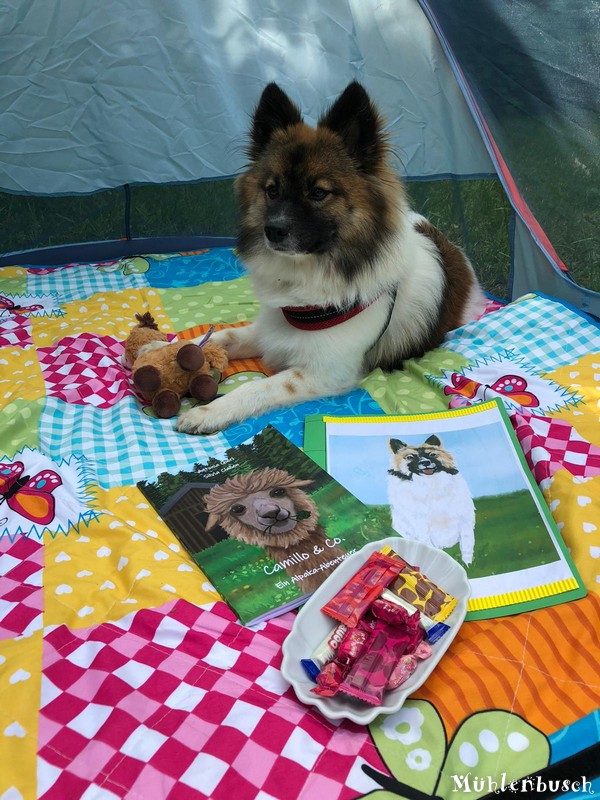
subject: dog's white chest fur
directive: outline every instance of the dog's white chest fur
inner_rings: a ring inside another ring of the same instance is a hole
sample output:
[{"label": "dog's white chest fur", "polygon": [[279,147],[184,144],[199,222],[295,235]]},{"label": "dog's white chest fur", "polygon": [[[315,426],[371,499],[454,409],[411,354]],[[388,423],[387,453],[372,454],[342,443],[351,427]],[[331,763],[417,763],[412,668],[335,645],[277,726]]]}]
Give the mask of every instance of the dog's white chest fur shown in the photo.
[{"label": "dog's white chest fur", "polygon": [[460,474],[452,475],[446,472],[440,472],[433,475],[415,475],[409,480],[403,480],[393,475],[388,475],[387,485],[393,528],[403,536],[429,544],[437,548],[447,549],[458,543],[460,547],[462,560],[468,565],[472,562],[474,545],[475,508],[467,483]]}]

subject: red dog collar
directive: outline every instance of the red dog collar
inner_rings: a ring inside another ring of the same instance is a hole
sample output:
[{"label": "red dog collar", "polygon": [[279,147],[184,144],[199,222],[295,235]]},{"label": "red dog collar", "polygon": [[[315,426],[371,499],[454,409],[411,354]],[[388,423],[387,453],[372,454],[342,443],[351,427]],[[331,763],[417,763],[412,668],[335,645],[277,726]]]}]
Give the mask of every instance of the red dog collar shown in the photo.
[{"label": "red dog collar", "polygon": [[365,309],[374,301],[365,304],[357,303],[347,309],[341,309],[335,306],[320,307],[322,306],[282,307],[281,310],[288,323],[294,327],[303,330],[315,331],[332,327],[342,323],[355,316]]}]

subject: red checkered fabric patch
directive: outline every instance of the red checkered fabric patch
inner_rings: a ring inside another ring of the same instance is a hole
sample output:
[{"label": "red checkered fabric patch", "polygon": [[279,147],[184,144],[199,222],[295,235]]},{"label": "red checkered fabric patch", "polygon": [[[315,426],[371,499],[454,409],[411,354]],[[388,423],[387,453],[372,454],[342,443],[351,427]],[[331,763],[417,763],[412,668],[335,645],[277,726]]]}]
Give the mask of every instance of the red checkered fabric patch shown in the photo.
[{"label": "red checkered fabric patch", "polygon": [[254,798],[326,797],[331,800],[355,797],[364,777],[359,766],[367,760],[380,770],[381,763],[365,729],[351,724],[332,724],[311,709],[300,704],[279,671],[282,644],[294,619],[290,613],[271,621],[257,632],[239,625],[227,605],[218,603],[208,612],[181,600],[157,609],[139,611],[119,622],[81,631],[70,631],[62,625],[45,635],[38,761],[39,798],[54,800],[82,796],[90,786],[99,788],[97,796],[139,798],[159,797],[163,800]]},{"label": "red checkered fabric patch", "polygon": [[575,476],[588,477],[600,474],[600,448],[582,438],[569,423],[564,420],[517,413],[510,413],[513,426],[535,478],[538,483],[551,476],[559,469],[566,469]]},{"label": "red checkered fabric patch", "polygon": [[12,543],[8,537],[0,538],[0,639],[6,639],[31,632],[42,627],[43,593],[42,587],[43,545],[37,541],[20,536]]},{"label": "red checkered fabric patch", "polygon": [[488,314],[503,308],[506,304],[501,301],[494,299],[488,299],[485,306],[483,311],[479,319]]},{"label": "red checkered fabric patch", "polygon": [[33,344],[31,324],[29,317],[22,315],[12,315],[6,314],[0,318],[0,346],[15,346],[24,347]]},{"label": "red checkered fabric patch", "polygon": [[133,393],[129,383],[129,373],[122,365],[123,343],[112,337],[83,334],[76,337],[66,337],[57,342],[53,347],[38,348],[37,353],[47,387],[47,395],[59,398],[68,403],[77,404],[87,404],[102,408],[110,407],[126,396]]}]

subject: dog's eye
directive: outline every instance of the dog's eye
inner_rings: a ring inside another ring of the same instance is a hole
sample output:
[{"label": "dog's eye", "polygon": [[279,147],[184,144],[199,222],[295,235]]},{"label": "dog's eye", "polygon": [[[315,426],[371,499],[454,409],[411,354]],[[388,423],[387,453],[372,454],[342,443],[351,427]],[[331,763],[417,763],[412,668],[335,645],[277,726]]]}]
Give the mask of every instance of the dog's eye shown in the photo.
[{"label": "dog's eye", "polygon": [[242,504],[234,504],[231,508],[230,510],[233,515],[238,516],[242,515],[246,510],[246,507]]},{"label": "dog's eye", "polygon": [[265,190],[268,198],[273,200],[279,198],[279,190],[275,184],[270,184],[272,185],[267,186]]},{"label": "dog's eye", "polygon": [[285,489],[280,487],[279,487],[272,489],[270,492],[270,496],[273,497],[282,497],[287,495],[287,493]]},{"label": "dog's eye", "polygon": [[330,192],[323,188],[318,186],[315,186],[310,190],[309,195],[310,199],[317,201],[322,201]]}]

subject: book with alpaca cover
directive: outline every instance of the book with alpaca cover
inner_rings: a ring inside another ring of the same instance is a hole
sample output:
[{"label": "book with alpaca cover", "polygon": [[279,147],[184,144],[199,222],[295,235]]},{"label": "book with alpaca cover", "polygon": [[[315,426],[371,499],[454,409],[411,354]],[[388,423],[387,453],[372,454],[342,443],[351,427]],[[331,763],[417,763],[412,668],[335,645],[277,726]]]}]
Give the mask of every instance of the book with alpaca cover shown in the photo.
[{"label": "book with alpaca cover", "polygon": [[435,413],[404,416],[342,417],[315,415],[305,419],[305,450],[371,510],[379,512],[398,534],[445,550],[465,568],[471,587],[467,619],[493,618],[582,598],[587,592],[542,494],[531,473],[502,401],[497,399],[485,403]]},{"label": "book with alpaca cover", "polygon": [[268,426],[247,442],[226,450],[222,458],[211,457],[205,464],[193,464],[177,473],[161,473],[154,482],[141,481],[138,486],[243,624],[252,625],[301,605],[344,559],[370,542],[395,535],[385,510],[367,507],[303,452],[272,426]]}]

